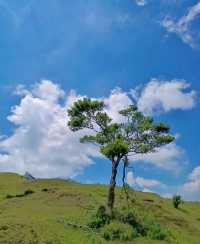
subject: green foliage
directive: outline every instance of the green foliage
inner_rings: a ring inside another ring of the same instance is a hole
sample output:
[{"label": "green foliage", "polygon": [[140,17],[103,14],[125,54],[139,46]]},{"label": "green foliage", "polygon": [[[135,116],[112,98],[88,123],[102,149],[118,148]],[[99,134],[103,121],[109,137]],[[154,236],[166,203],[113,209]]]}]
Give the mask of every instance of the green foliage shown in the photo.
[{"label": "green foliage", "polygon": [[34,193],[34,191],[30,189],[26,190],[25,189],[24,196],[26,196]]},{"label": "green foliage", "polygon": [[104,110],[105,105],[102,101],[96,100],[92,100],[88,98],[77,100],[68,111],[69,119],[68,125],[73,132],[85,128],[93,129],[95,133],[91,135],[85,135],[81,140],[81,142],[91,142],[99,144],[101,153],[109,159],[112,160],[117,157],[119,162],[124,157],[129,155],[129,153],[147,153],[152,151],[156,148],[172,142],[175,138],[168,134],[170,127],[162,123],[154,123],[153,118],[148,116],[144,116],[141,112],[138,111],[136,105],[130,105],[125,109],[118,112],[124,117],[124,123],[113,123],[111,118],[106,113]]},{"label": "green foliage", "polygon": [[130,225],[122,223],[115,221],[105,226],[102,232],[103,232],[103,237],[107,240],[115,240],[128,241],[132,240],[137,237],[138,237],[138,235],[137,231],[130,226]]},{"label": "green foliage", "polygon": [[103,205],[99,207],[94,217],[93,216],[93,220],[89,223],[89,227],[92,228],[98,229],[99,228],[103,227],[105,225],[110,223],[110,219],[111,219],[109,214],[106,211],[105,205],[104,207]]},{"label": "green foliage", "polygon": [[[89,98],[85,98],[77,101],[73,105],[68,111],[69,119],[68,125],[72,131],[77,131],[85,128],[93,130],[94,134],[87,134],[80,139],[81,142],[92,142],[99,146],[100,152],[112,162],[112,175],[108,197],[108,205],[111,210],[113,210],[115,195],[115,190],[117,171],[118,166],[121,161],[125,159],[128,161],[128,157],[133,154],[143,154],[151,152],[160,147],[172,142],[175,138],[167,133],[170,131],[168,126],[162,123],[154,123],[153,118],[142,114],[134,104],[129,106],[125,109],[118,112],[123,118],[123,123],[113,123],[112,120],[104,110],[105,106],[103,102],[98,100],[93,100]],[[125,179],[125,173],[123,173],[123,182]]]},{"label": "green foliage", "polygon": [[12,194],[7,194],[6,197],[8,199],[15,197],[11,195]]},{"label": "green foliage", "polygon": [[101,147],[101,153],[105,156],[111,160],[116,156],[118,157],[122,157],[122,156],[127,154],[128,152],[128,145],[126,141],[121,138],[117,139],[116,139],[109,143],[108,143],[105,145]]},{"label": "green foliage", "polygon": [[122,221],[127,224],[128,224],[133,227],[133,228],[137,230],[137,232],[143,236],[146,234],[146,231],[144,227],[140,222],[138,219],[138,217],[132,212],[127,212],[129,213],[125,213],[123,216]]},{"label": "green foliage", "polygon": [[173,204],[174,208],[176,208],[177,209],[182,202],[182,199],[180,195],[174,195],[172,199]]},{"label": "green foliage", "polygon": [[26,196],[34,193],[34,191],[29,189],[27,190],[25,190],[23,194],[18,194],[14,195],[8,194],[6,196],[7,199],[16,198],[14,197],[18,198]]},{"label": "green foliage", "polygon": [[50,191],[46,188],[44,188],[40,191],[45,192],[47,192]]},{"label": "green foliage", "polygon": [[169,234],[168,231],[165,230],[161,228],[162,227],[158,224],[155,224],[153,223],[148,226],[147,237],[153,240],[167,240],[169,238]]}]

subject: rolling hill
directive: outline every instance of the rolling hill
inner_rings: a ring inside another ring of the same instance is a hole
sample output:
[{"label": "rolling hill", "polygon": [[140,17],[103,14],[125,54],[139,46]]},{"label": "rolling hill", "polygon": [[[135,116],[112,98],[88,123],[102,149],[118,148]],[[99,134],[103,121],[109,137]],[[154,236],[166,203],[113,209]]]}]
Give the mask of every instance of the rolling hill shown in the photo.
[{"label": "rolling hill", "polygon": [[[76,182],[54,179],[29,181],[22,176],[11,173],[0,173],[0,244],[78,244],[123,243],[123,241],[106,241],[98,231],[94,231],[88,228],[87,225],[98,206],[105,203],[108,189],[106,185],[84,185]],[[200,203],[184,202],[178,210],[174,208],[170,199],[165,199],[155,194],[130,191],[131,204],[128,206],[140,215],[147,219],[152,219],[161,225],[165,229],[169,230],[174,239],[170,241],[158,241],[140,237],[136,238],[133,242],[128,241],[124,243],[148,244],[155,243],[200,244]],[[116,209],[123,209],[126,205],[126,199],[122,188],[117,188],[116,205]]]}]

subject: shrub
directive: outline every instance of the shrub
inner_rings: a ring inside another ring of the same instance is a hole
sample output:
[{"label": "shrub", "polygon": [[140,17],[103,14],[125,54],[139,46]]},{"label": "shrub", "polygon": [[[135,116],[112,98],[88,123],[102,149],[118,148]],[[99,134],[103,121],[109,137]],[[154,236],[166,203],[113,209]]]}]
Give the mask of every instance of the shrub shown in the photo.
[{"label": "shrub", "polygon": [[18,197],[16,198],[20,197],[24,197],[24,194],[18,194],[13,197]]},{"label": "shrub", "polygon": [[107,214],[105,206],[100,206],[97,211],[95,217],[94,215],[94,219],[89,223],[89,227],[92,228],[100,228],[104,226],[105,225],[110,223],[110,216]]},{"label": "shrub", "polygon": [[136,215],[134,213],[130,212],[126,213],[128,214],[123,215],[123,217],[122,221],[127,224],[131,225],[134,229],[136,229],[138,233],[142,234],[140,235],[145,235],[145,229],[138,219]]},{"label": "shrub", "polygon": [[24,192],[24,196],[31,194],[35,193],[34,192],[33,190],[29,189]]},{"label": "shrub", "polygon": [[15,197],[9,194],[7,194],[6,197],[8,199]]},{"label": "shrub", "polygon": [[163,230],[159,224],[151,224],[151,226],[150,224],[147,232],[147,236],[151,239],[156,240],[166,240],[168,238],[168,234],[167,231]]},{"label": "shrub", "polygon": [[22,194],[18,194],[14,195],[7,194],[6,197],[8,199],[17,197],[15,198],[18,198],[23,197],[29,195],[29,194],[33,194],[34,192],[35,191],[29,189],[27,190]]},{"label": "shrub", "polygon": [[48,192],[48,189],[46,188],[44,188],[40,191],[44,192]]},{"label": "shrub", "polygon": [[102,234],[103,234],[104,239],[109,240],[117,240],[126,241],[131,240],[137,237],[138,235],[137,230],[131,227],[130,225],[118,222],[112,222],[104,227]]},{"label": "shrub", "polygon": [[177,209],[182,202],[182,200],[180,195],[174,195],[172,199],[174,208],[176,208]]}]

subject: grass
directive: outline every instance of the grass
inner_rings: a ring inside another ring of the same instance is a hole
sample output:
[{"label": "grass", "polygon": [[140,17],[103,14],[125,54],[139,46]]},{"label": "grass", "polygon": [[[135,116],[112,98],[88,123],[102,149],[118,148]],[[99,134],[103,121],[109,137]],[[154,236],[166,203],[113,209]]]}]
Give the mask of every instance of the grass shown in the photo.
[{"label": "grass", "polygon": [[[48,180],[38,180],[33,182],[29,182],[23,177],[16,174],[6,173],[0,173],[0,244],[86,244],[123,243],[123,241],[107,241],[97,232],[85,228],[99,205],[105,204],[107,194],[108,186],[100,185],[85,185],[74,182],[54,179]],[[200,244],[200,203],[185,202],[178,210],[173,207],[172,200],[162,198],[154,194],[137,192],[131,191],[131,199],[130,208],[134,210],[139,216],[147,222],[152,220],[161,225],[163,229],[169,230],[173,237],[173,241],[155,241],[139,237],[133,242],[137,244],[166,243],[189,244]],[[125,209],[126,201],[122,189],[117,188],[116,208],[121,210]],[[23,195],[27,190],[32,190],[34,194]],[[7,195],[15,196],[21,195],[23,196],[19,197],[6,198]],[[134,243],[127,241],[126,243]]]}]

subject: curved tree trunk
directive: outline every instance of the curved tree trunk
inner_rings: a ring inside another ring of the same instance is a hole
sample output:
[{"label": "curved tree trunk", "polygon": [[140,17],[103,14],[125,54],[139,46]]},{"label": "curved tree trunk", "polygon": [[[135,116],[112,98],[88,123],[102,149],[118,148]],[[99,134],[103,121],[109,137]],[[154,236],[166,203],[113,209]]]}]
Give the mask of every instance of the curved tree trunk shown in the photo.
[{"label": "curved tree trunk", "polygon": [[119,163],[120,160],[113,160],[112,163],[112,173],[110,181],[109,191],[108,196],[108,202],[107,204],[109,209],[112,211],[114,206],[115,196],[115,190],[116,182],[117,170]]}]

